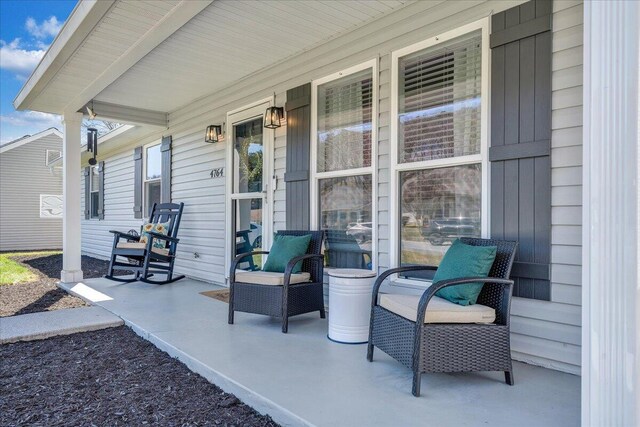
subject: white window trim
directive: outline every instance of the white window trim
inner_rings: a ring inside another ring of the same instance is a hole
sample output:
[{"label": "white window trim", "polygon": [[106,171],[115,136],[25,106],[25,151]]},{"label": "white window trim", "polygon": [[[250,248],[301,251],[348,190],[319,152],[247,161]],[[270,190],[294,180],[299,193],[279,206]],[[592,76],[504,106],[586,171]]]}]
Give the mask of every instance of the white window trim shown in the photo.
[{"label": "white window trim", "polygon": [[95,166],[90,166],[89,173],[89,220],[99,219],[99,214],[95,216],[92,215],[93,211],[93,193],[99,193],[99,188],[94,190],[93,185],[93,179],[94,171],[97,172],[99,177],[98,165],[93,165]]},{"label": "white window trim", "polygon": [[[372,178],[372,244],[371,253],[372,270],[376,272],[378,265],[378,172],[377,168],[378,162],[378,125],[379,121],[378,112],[378,58],[370,60],[312,81],[311,96],[311,131],[310,164],[310,221],[311,229],[319,230],[319,179],[353,176],[370,174]],[[373,103],[372,108],[371,165],[367,167],[337,171],[317,172],[317,91],[319,86],[326,83],[370,68],[372,71],[372,84],[373,90],[372,97]]]},{"label": "white window trim", "polygon": [[[490,106],[490,93],[489,89],[490,75],[490,47],[489,43],[490,25],[490,19],[488,17],[471,23],[392,52],[391,77],[390,165],[390,191],[389,195],[390,205],[389,225],[390,249],[390,268],[400,266],[400,227],[399,178],[400,172],[414,170],[453,166],[475,163],[481,163],[482,173],[481,236],[487,238],[490,234],[490,219],[489,215],[490,197],[489,185],[490,181],[490,167],[488,159],[488,150],[490,130],[489,110]],[[398,83],[399,75],[398,64],[400,58],[410,54],[445,42],[476,30],[481,30],[482,37],[481,90],[481,139],[480,154],[417,162],[400,163],[398,157],[399,146],[398,141]],[[414,279],[403,279],[394,274],[391,278],[392,285],[414,288],[423,289],[430,285],[429,281]]]},{"label": "white window trim", "polygon": [[162,171],[162,163],[161,165],[161,177],[154,179],[147,179],[147,150],[152,147],[161,145],[161,141],[156,141],[143,146],[143,165],[142,188],[143,217],[145,219],[149,218],[149,213],[146,199],[147,195],[146,186],[147,182],[160,182],[160,189],[162,195],[162,175],[164,171]]},{"label": "white window trim", "polygon": [[[275,105],[275,98],[271,96],[227,112],[224,133],[224,143],[226,147],[225,172],[225,230],[232,222],[232,204],[235,199],[251,199],[256,197],[255,193],[239,194],[232,196],[233,188],[233,127],[235,123],[241,123],[247,121],[252,117],[264,116],[266,108]],[[273,176],[271,180],[265,180],[262,192],[266,195],[264,208],[266,211],[263,220],[262,238],[263,250],[268,250],[271,246],[273,230],[274,206],[274,198],[277,183],[274,177],[275,171],[274,166],[275,158],[275,131],[263,128],[263,139],[265,146],[263,153],[263,175],[266,170]],[[232,238],[230,227],[225,234],[225,280],[228,280],[232,261],[235,255],[232,256]],[[233,116],[243,113],[239,121],[235,121]],[[266,262],[266,255],[262,260]]]}]

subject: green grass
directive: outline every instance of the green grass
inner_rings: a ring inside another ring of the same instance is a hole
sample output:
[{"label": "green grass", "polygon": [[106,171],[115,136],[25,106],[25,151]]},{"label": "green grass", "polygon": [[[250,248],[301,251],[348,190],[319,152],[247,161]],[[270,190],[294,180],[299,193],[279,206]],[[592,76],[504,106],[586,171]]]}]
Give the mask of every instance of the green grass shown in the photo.
[{"label": "green grass", "polygon": [[61,253],[57,251],[49,251],[45,252],[24,252],[4,253],[0,253],[0,285],[8,285],[27,282],[36,280],[39,277],[35,273],[19,262],[12,259],[14,257],[27,255],[32,256],[44,256]]}]

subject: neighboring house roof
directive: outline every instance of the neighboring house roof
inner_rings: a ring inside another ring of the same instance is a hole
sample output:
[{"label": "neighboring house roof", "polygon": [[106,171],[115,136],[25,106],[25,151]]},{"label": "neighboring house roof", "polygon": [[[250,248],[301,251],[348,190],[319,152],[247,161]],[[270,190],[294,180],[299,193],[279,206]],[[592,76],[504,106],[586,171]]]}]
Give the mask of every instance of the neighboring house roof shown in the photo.
[{"label": "neighboring house roof", "polygon": [[9,142],[0,146],[0,154],[10,150],[24,145],[50,135],[55,135],[62,139],[64,135],[57,129],[53,127],[37,133],[33,135],[28,135]]}]

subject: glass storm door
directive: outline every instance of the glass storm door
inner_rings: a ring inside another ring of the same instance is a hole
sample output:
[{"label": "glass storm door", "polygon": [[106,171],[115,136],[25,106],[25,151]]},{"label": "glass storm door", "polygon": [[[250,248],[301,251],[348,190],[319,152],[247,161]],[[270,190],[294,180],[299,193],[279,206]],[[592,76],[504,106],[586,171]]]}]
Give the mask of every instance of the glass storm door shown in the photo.
[{"label": "glass storm door", "polygon": [[[266,108],[265,103],[261,105],[229,116],[231,127],[230,131],[231,157],[230,210],[228,229],[231,234],[230,262],[239,254],[254,251],[266,250],[270,247],[272,191],[270,191],[271,163],[270,159],[272,131],[263,127],[263,114]],[[245,270],[256,270],[261,268],[263,260],[261,256],[254,256],[237,266]]]}]

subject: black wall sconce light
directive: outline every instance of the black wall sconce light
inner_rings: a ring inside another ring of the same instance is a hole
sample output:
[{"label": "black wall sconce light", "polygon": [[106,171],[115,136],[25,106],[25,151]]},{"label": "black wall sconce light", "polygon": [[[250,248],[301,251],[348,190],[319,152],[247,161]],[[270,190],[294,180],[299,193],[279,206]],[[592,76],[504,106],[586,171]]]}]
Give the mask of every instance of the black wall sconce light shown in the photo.
[{"label": "black wall sconce light", "polygon": [[98,132],[96,128],[87,128],[87,151],[92,153],[93,157],[88,160],[89,165],[96,165],[97,163],[96,159],[98,150]]},{"label": "black wall sconce light", "polygon": [[[274,106],[268,107],[266,110],[264,118],[264,128],[275,129],[281,127],[281,122],[284,117],[284,107],[278,107]],[[274,103],[275,105],[276,95],[274,92]]]},{"label": "black wall sconce light", "polygon": [[220,125],[209,125],[206,129],[205,138],[205,142],[208,143],[216,143],[222,140],[223,140],[222,130],[222,126]]}]

